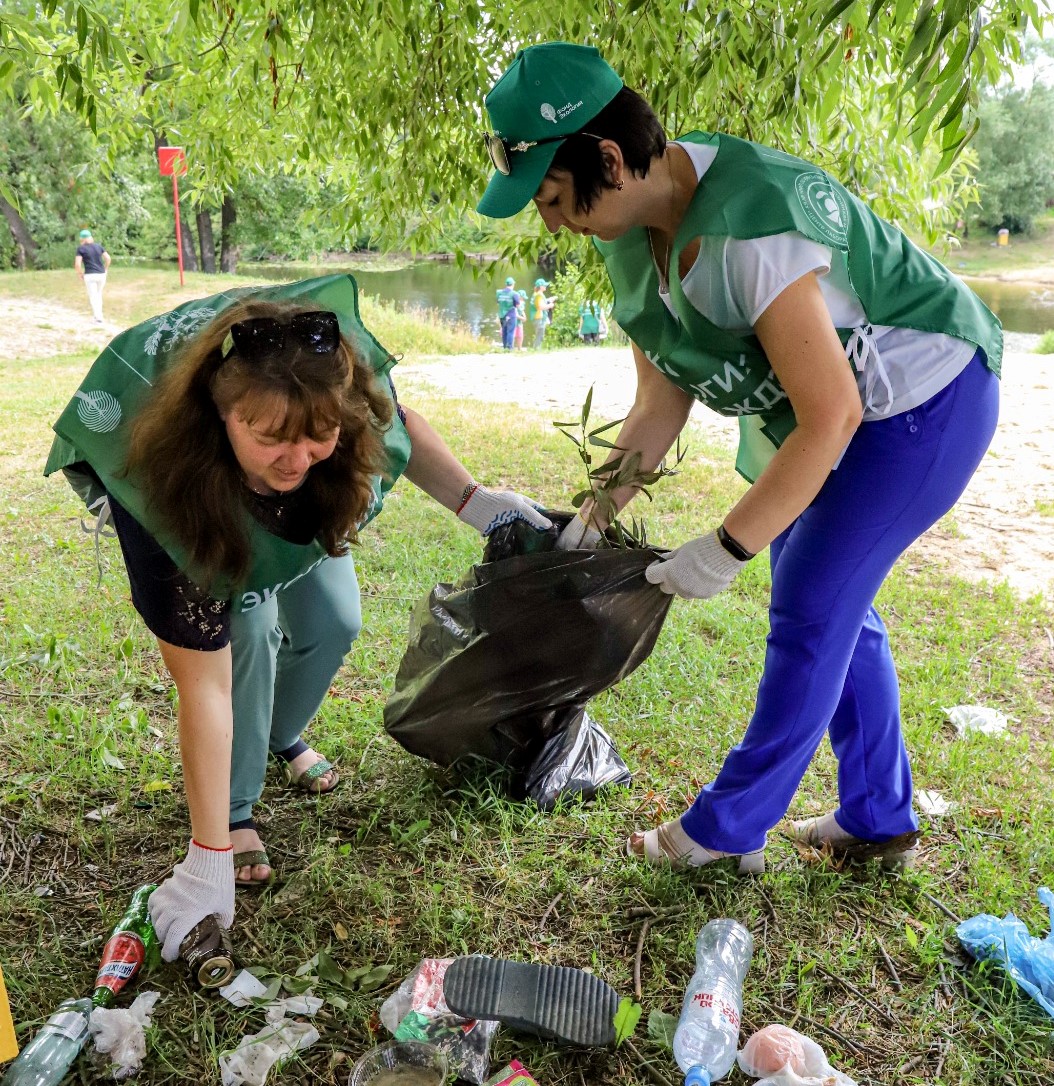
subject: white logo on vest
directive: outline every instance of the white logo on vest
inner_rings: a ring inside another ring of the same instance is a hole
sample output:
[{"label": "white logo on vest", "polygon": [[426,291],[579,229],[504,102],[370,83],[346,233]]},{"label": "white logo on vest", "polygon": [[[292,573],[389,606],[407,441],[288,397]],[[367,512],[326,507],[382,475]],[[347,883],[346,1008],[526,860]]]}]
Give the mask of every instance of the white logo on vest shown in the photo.
[{"label": "white logo on vest", "polygon": [[848,205],[842,193],[823,174],[800,174],[796,180],[795,185],[796,194],[809,221],[824,239],[839,246],[844,246],[848,239]]},{"label": "white logo on vest", "polygon": [[216,315],[217,309],[206,306],[189,312],[177,313],[173,312],[154,319],[155,330],[144,344],[144,350],[148,355],[155,356],[158,352],[165,333],[170,333],[165,348],[170,351],[178,342],[189,337]]},{"label": "white logo on vest", "polygon": [[97,390],[86,393],[78,391],[74,394],[78,401],[76,409],[78,418],[88,430],[98,433],[107,433],[115,430],[121,421],[122,413],[119,401],[109,393],[101,390]]},{"label": "white logo on vest", "polygon": [[540,107],[540,113],[543,118],[555,124],[557,123],[556,111],[552,105],[548,103],[543,103]]}]

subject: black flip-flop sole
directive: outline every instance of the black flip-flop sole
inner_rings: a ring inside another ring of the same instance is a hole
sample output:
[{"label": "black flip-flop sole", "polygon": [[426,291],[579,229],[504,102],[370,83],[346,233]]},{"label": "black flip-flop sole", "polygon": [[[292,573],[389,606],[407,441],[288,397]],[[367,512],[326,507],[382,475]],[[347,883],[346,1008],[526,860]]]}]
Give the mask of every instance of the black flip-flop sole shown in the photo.
[{"label": "black flip-flop sole", "polygon": [[444,976],[444,997],[451,1010],[462,1017],[499,1021],[514,1029],[569,1044],[587,1047],[603,1047],[612,1044],[615,1038],[614,1018],[619,1001],[616,991],[601,979],[580,969],[532,964],[480,956],[455,959]]}]

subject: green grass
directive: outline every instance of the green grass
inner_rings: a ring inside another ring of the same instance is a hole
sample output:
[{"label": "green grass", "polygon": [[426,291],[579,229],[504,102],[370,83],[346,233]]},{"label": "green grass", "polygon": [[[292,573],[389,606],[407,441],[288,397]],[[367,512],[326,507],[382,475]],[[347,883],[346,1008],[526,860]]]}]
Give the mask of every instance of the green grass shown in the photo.
[{"label": "green grass", "polygon": [[1048,330],[1041,335],[1034,349],[1035,353],[1040,354],[1054,354],[1054,330]]},{"label": "green grass", "polygon": [[996,277],[1007,272],[1021,272],[1040,266],[1050,267],[1052,260],[1052,244],[1054,240],[1054,215],[1046,214],[1036,220],[1032,235],[1011,235],[1009,246],[998,246],[996,232],[972,226],[969,236],[953,246],[942,242],[932,248],[935,253],[950,269],[963,276]]},{"label": "green grass", "polygon": [[[633,1045],[613,1052],[571,1052],[502,1032],[493,1058],[521,1057],[541,1083],[559,1086],[650,1083],[643,1059],[671,1083],[679,1080],[671,1056],[648,1039],[643,1024],[652,1010],[676,1015],[690,973],[694,935],[708,918],[733,915],[752,928],[757,946],[746,984],[745,1031],[780,1020],[814,1037],[860,1085],[1047,1086],[1054,1080],[1054,1023],[995,971],[965,964],[947,915],[1015,911],[1041,936],[1048,925],[1034,892],[1054,871],[1054,816],[1050,608],[997,585],[974,586],[930,571],[896,570],[879,597],[900,669],[905,729],[919,787],[935,789],[959,806],[928,825],[921,866],[903,877],[870,868],[842,871],[804,857],[773,833],[769,874],[750,882],[712,868],[687,877],[631,864],[620,855],[626,833],[681,809],[743,732],[758,679],[766,629],[767,569],[755,562],[730,591],[708,602],[675,602],[652,657],[621,685],[590,704],[636,774],[632,788],[548,815],[506,798],[499,778],[478,769],[462,776],[415,759],[384,736],[380,716],[405,644],[410,608],[437,581],[454,579],[480,556],[476,536],[403,480],[356,550],[366,625],[309,735],[343,767],[341,788],[319,801],[283,789],[272,774],[257,814],[279,876],[271,891],[238,897],[235,938],[242,961],[286,976],[324,949],[344,968],[392,967],[376,991],[322,983],[315,990],[332,998],[317,1023],[324,1040],[281,1074],[281,1082],[345,1082],[349,1063],[373,1042],[378,1001],[424,956],[482,952],[591,968],[628,995],[642,923],[631,909],[665,909],[648,929],[641,957],[643,1021]],[[170,686],[154,642],[132,610],[116,545],[104,542],[102,584],[74,497],[61,480],[40,478],[52,421],[71,394],[90,359],[65,357],[0,364],[0,402],[6,437],[0,458],[0,532],[5,570],[0,603],[0,955],[22,1043],[61,998],[90,989],[103,940],[137,884],[163,878],[188,839]],[[545,414],[418,394],[412,358],[399,367],[401,396],[425,414],[481,480],[515,487],[558,507],[579,485],[577,458]],[[262,1017],[193,990],[178,966],[165,966],[137,983],[161,991],[141,1083],[219,1082],[215,1055],[262,1026]],[[667,545],[699,533],[741,491],[727,455],[695,435],[681,475],[660,484],[647,516],[651,540]],[[956,739],[941,707],[970,702],[999,706],[1014,722],[1009,737]],[[804,780],[790,814],[800,817],[831,807],[836,763],[825,744]],[[0,291],[32,293],[29,276],[0,278]],[[84,816],[112,803],[117,809],[101,824]],[[82,1059],[78,1081],[105,1081]]]}]

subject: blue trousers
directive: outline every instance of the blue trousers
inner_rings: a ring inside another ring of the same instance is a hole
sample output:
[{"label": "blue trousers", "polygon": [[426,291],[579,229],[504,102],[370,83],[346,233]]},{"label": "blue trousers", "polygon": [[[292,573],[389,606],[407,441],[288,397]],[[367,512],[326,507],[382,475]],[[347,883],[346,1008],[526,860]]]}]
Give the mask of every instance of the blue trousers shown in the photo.
[{"label": "blue trousers", "polygon": [[294,744],[318,710],[341,663],[361,629],[360,595],[352,556],[327,560],[261,605],[247,612],[231,612],[233,734],[231,784],[231,823],[248,818],[262,791],[269,751],[284,751]]},{"label": "blue trousers", "polygon": [[501,324],[502,344],[504,349],[511,350],[514,345],[514,339],[517,322],[516,309],[510,309],[501,319]]},{"label": "blue trousers", "polygon": [[763,847],[767,831],[781,820],[825,732],[838,761],[838,825],[864,840],[883,841],[918,827],[912,808],[912,776],[900,724],[899,687],[885,628],[872,603],[891,567],[904,550],[953,506],[975,472],[995,432],[999,399],[998,381],[978,354],[952,383],[916,409],[860,426],[841,461],[810,506],[771,544],[772,592],[765,663],[754,712],[741,742],[730,752],[713,782],[705,786],[681,822],[687,834],[706,848],[739,853]]}]

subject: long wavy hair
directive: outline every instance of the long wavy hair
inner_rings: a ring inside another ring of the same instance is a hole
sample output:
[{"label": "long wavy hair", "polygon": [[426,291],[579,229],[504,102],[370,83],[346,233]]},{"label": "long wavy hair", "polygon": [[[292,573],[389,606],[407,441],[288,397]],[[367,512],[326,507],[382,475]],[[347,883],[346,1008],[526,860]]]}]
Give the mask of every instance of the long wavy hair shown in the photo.
[{"label": "long wavy hair", "polygon": [[184,548],[195,578],[204,580],[206,589],[221,580],[237,585],[249,573],[251,554],[244,490],[247,484],[228,438],[223,417],[234,408],[247,421],[284,415],[277,440],[322,439],[339,425],[339,439],[332,455],[312,466],[302,487],[319,525],[317,539],[331,557],[345,554],[373,500],[372,477],[383,473],[386,465],[382,434],[392,420],[392,401],[378,386],[372,370],[344,335],[334,353],[320,356],[289,342],[282,351],[259,359],[240,357],[234,348],[224,358],[223,349],[232,325],[258,316],[286,321],[295,313],[312,311],[314,307],[247,299],[228,308],[192,339],[164,375],[132,426],[126,467],[142,488],[160,526]]}]

